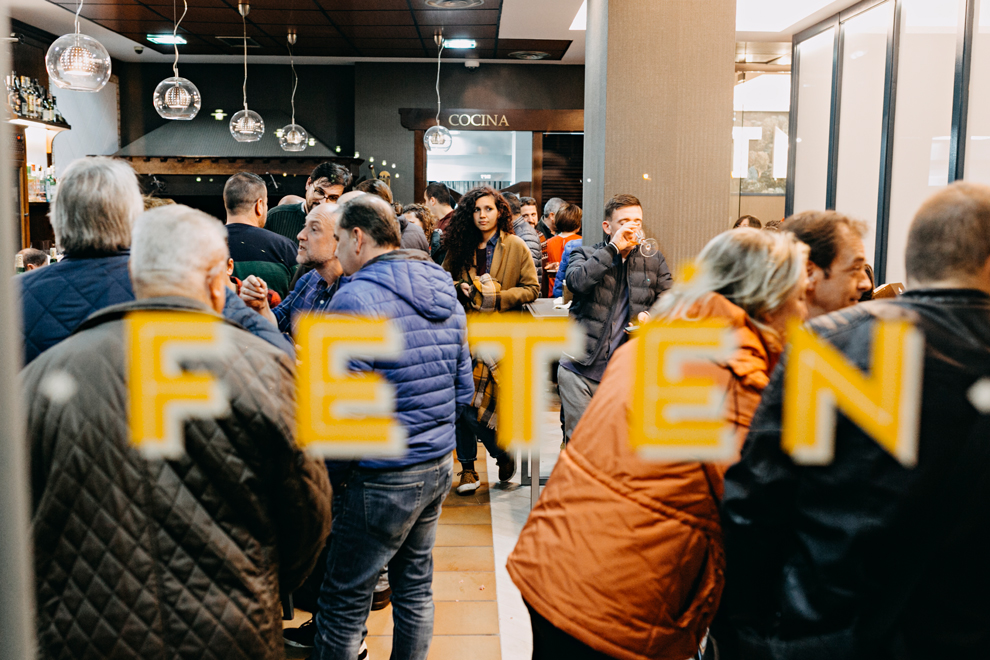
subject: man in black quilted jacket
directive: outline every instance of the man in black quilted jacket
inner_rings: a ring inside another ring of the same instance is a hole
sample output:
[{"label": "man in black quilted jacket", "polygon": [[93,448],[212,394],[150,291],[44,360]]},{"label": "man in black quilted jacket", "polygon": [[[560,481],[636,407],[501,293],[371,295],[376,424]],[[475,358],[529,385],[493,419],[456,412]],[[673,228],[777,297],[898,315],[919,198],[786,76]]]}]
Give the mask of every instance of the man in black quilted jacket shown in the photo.
[{"label": "man in black quilted jacket", "polygon": [[[205,214],[181,205],[147,211],[136,222],[129,268],[136,299],[97,311],[71,336],[42,354],[21,373],[21,384],[28,407],[39,656],[43,658],[171,659],[176,658],[283,659],[280,593],[291,593],[312,569],[329,530],[331,493],[324,464],[305,456],[294,440],[294,366],[287,354],[223,319],[227,254],[223,226]],[[182,361],[185,369],[210,371],[224,388],[229,410],[216,417],[182,422],[182,451],[176,458],[147,458],[129,440],[127,364],[137,357],[125,350],[124,319],[131,311],[154,310],[223,323],[226,349]]]},{"label": "man in black quilted jacket", "polygon": [[609,359],[627,339],[626,328],[645,319],[647,311],[661,294],[672,286],[672,278],[664,257],[660,252],[645,258],[637,248],[635,234],[642,226],[643,210],[640,201],[632,195],[618,194],[606,203],[603,227],[607,240],[592,247],[582,246],[575,248],[571,254],[566,273],[566,287],[574,294],[569,314],[584,326],[586,333],[586,354],[562,359],[558,369],[558,386],[561,402],[561,416],[564,429],[564,443],[568,441],[600,383]]}]

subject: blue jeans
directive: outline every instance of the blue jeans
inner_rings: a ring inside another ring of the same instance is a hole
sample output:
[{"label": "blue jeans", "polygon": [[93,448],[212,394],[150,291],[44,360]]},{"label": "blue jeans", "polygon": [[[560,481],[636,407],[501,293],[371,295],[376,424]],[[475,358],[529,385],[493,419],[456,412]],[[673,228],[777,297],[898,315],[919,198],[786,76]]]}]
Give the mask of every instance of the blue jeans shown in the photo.
[{"label": "blue jeans", "polygon": [[371,608],[374,588],[383,566],[388,565],[391,586],[394,625],[392,659],[426,660],[432,638],[434,606],[432,600],[433,550],[442,503],[452,485],[452,466],[448,456],[407,467],[390,470],[353,469],[334,498],[332,531],[328,541],[327,570],[320,595],[314,658],[318,660],[354,660],[367,633],[366,622]]},{"label": "blue jeans", "polygon": [[473,463],[477,458],[477,443],[479,439],[494,459],[499,460],[508,455],[507,451],[503,449],[497,444],[495,430],[481,424],[477,418],[477,409],[470,407],[464,407],[456,423],[456,444],[458,461],[462,463]]}]

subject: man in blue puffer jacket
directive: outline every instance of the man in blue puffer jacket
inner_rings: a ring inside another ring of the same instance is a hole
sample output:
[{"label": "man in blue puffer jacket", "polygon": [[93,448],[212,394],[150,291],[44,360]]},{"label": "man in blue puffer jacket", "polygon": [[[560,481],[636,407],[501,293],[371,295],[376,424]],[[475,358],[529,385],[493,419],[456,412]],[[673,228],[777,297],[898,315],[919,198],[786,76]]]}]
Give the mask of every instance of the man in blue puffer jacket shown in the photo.
[{"label": "man in blue puffer jacket", "polygon": [[389,205],[378,198],[367,194],[342,205],[336,228],[337,256],[345,274],[327,312],[391,319],[403,330],[404,348],[399,358],[352,361],[351,369],[381,373],[394,386],[396,415],[407,431],[408,450],[401,458],[364,460],[349,466],[334,493],[334,520],[328,545],[327,572],[320,595],[314,658],[349,660],[357,657],[381,567],[388,564],[394,611],[392,658],[421,660],[427,657],[433,630],[432,552],[441,505],[452,484],[451,453],[455,446],[455,421],[458,408],[470,403],[473,393],[471,361],[466,340],[466,320],[449,275],[421,251],[400,249],[399,226]]},{"label": "man in blue puffer jacket", "polygon": [[[70,336],[89,315],[109,306],[131,301],[135,299],[128,271],[131,231],[136,218],[143,211],[143,202],[135,173],[125,162],[101,157],[77,159],[64,172],[52,210],[51,219],[57,242],[67,256],[58,263],[17,276],[16,281],[21,294],[24,361],[26,366],[41,353]],[[294,357],[294,348],[272,324],[251,310],[229,289],[223,316]]]}]

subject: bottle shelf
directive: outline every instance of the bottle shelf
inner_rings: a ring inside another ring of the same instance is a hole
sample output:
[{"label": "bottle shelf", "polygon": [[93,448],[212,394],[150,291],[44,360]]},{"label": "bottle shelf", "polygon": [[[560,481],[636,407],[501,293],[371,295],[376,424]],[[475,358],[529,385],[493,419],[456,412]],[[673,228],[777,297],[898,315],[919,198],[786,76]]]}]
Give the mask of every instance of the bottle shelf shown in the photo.
[{"label": "bottle shelf", "polygon": [[16,116],[8,120],[10,123],[27,127],[43,128],[47,130],[58,132],[71,130],[71,126],[66,123],[48,122],[37,119],[24,118]]}]

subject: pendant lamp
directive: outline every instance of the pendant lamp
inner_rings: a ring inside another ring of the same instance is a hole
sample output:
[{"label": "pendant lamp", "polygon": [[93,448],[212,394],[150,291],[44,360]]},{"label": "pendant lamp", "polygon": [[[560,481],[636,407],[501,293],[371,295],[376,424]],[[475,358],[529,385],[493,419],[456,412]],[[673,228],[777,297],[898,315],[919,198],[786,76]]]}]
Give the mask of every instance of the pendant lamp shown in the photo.
[{"label": "pendant lamp", "polygon": [[294,68],[294,62],[292,48],[296,41],[297,35],[295,29],[289,29],[287,37],[288,47],[290,58],[290,65],[292,70],[294,81],[291,99],[291,123],[282,128],[278,133],[280,146],[286,152],[300,152],[305,150],[309,141],[309,135],[303,127],[295,123],[294,107],[294,99],[298,85],[298,76]]},{"label": "pendant lamp", "polygon": [[441,57],[444,46],[443,31],[439,27],[435,33],[435,41],[438,46],[438,63],[436,85],[438,108],[436,119],[437,124],[426,131],[424,135],[424,143],[427,151],[431,153],[446,153],[452,146],[453,138],[449,130],[441,125],[440,120],[441,103],[439,90]]},{"label": "pendant lamp", "polygon": [[238,10],[242,17],[244,36],[244,63],[243,102],[244,108],[232,116],[229,125],[229,129],[234,139],[239,142],[256,142],[263,136],[265,129],[264,122],[261,116],[257,113],[248,109],[246,93],[247,75],[247,51],[246,16],[250,10],[249,3],[238,3]]},{"label": "pendant lamp", "polygon": [[173,40],[175,51],[175,59],[173,65],[174,76],[163,80],[156,88],[153,95],[153,104],[160,117],[171,120],[191,120],[196,116],[201,106],[201,98],[198,88],[189,80],[179,76],[177,67],[179,55],[176,37],[178,26],[184,18],[188,9],[187,0],[184,0],[184,10],[182,15],[174,25]]},{"label": "pendant lamp", "polygon": [[80,33],[79,15],[83,6],[83,0],[80,0],[75,17],[75,33],[57,38],[51,45],[47,52],[45,61],[48,74],[52,82],[59,88],[77,91],[97,92],[103,88],[109,79],[111,71],[111,62],[109,54],[105,47],[95,39]]}]

